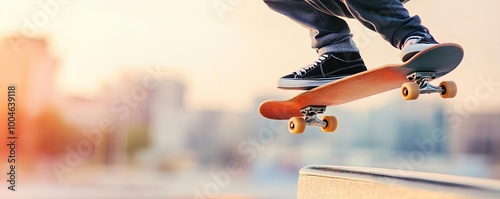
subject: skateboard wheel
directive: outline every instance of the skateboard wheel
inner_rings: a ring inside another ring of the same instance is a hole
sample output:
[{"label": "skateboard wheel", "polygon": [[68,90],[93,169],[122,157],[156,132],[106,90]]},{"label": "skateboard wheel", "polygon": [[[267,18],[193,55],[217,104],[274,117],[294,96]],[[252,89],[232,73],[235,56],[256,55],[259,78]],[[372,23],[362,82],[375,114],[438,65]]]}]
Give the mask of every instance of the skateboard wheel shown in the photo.
[{"label": "skateboard wheel", "polygon": [[457,85],[452,81],[442,81],[439,86],[444,89],[444,92],[440,93],[441,97],[444,98],[454,98],[456,96],[457,92]]},{"label": "skateboard wheel", "polygon": [[418,98],[420,93],[420,89],[418,84],[414,82],[405,82],[401,87],[401,93],[402,95],[405,100],[414,100]]},{"label": "skateboard wheel", "polygon": [[338,121],[336,117],[334,116],[323,116],[322,119],[322,121],[327,123],[326,127],[321,129],[323,130],[322,131],[326,133],[329,132],[334,132],[336,129],[338,125]]},{"label": "skateboard wheel", "polygon": [[300,117],[293,117],[289,119],[288,125],[288,129],[291,134],[300,134],[304,132],[306,125],[304,118]]}]

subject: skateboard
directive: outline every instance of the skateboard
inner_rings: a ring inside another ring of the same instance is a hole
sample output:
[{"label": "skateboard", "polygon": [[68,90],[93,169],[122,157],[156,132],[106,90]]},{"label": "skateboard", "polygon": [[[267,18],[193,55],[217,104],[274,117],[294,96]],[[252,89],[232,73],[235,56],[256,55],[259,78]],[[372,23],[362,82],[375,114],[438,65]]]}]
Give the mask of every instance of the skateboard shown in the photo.
[{"label": "skateboard", "polygon": [[323,132],[333,132],[337,128],[338,122],[334,116],[323,116],[321,120],[316,116],[325,112],[327,106],[336,106],[384,92],[395,89],[400,88],[402,97],[406,100],[414,100],[418,98],[420,94],[439,93],[442,98],[453,98],[457,93],[457,85],[452,81],[443,81],[437,86],[430,84],[430,81],[443,76],[455,69],[463,59],[464,53],[463,49],[460,45],[452,43],[444,43],[429,48],[418,53],[409,60],[403,63],[386,65],[366,71],[338,80],[323,85],[304,92],[288,100],[268,100],[261,103],[259,110],[260,114],[266,118],[277,120],[289,120],[288,125],[288,130],[293,134],[299,134],[303,132],[306,126],[320,126]]}]

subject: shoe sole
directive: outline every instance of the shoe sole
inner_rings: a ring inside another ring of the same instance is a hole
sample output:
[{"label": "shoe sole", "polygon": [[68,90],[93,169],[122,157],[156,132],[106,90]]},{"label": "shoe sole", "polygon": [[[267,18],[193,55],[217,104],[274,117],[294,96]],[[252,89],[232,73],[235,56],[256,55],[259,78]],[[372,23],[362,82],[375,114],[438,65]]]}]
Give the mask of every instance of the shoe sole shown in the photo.
[{"label": "shoe sole", "polygon": [[338,77],[327,78],[309,79],[279,79],[278,84],[278,88],[282,89],[297,90],[309,90],[316,87],[321,86],[328,83],[341,79],[342,79],[349,76],[340,76]]},{"label": "shoe sole", "polygon": [[409,61],[408,60],[419,52],[431,47],[434,46],[439,45],[437,44],[412,44],[414,45],[410,45],[407,47],[402,49],[400,56],[403,62]]}]

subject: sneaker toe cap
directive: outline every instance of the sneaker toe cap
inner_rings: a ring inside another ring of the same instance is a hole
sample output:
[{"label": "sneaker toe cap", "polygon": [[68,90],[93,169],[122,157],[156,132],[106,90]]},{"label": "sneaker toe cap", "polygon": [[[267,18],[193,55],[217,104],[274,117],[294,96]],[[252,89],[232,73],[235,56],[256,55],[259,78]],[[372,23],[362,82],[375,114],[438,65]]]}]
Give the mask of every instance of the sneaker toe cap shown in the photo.
[{"label": "sneaker toe cap", "polygon": [[279,79],[294,79],[295,78],[295,74],[291,73],[293,74],[289,74],[282,77]]}]

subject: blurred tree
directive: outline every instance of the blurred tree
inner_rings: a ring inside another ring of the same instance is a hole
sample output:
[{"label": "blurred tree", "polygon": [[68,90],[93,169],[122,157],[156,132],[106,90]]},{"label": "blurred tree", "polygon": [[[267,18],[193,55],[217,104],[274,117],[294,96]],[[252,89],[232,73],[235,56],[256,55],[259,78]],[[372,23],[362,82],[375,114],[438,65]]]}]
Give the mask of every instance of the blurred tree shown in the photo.
[{"label": "blurred tree", "polygon": [[129,157],[133,156],[136,152],[144,148],[149,147],[150,143],[149,138],[148,127],[144,124],[138,124],[136,125],[132,125],[127,135],[127,143],[126,147],[127,153]]},{"label": "blurred tree", "polygon": [[41,112],[38,116],[34,118],[33,126],[35,127],[33,133],[36,134],[37,140],[36,148],[38,152],[50,156],[56,156],[63,153],[66,153],[66,146],[75,146],[79,140],[86,139],[78,132],[78,128],[68,123],[62,119],[60,114],[57,109],[51,106],[46,106]]}]

